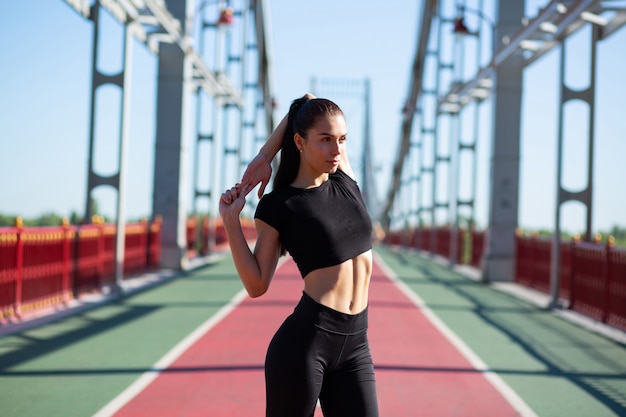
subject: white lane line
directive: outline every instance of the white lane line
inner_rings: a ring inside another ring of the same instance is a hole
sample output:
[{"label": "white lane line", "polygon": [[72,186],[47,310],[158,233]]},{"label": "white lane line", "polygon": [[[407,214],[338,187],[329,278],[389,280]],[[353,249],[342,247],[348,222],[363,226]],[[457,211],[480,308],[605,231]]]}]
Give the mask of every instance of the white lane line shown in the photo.
[{"label": "white lane line", "polygon": [[538,417],[534,412],[516,392],[494,372],[490,370],[485,362],[467,346],[467,344],[461,339],[442,321],[432,312],[421,298],[403,282],[378,254],[374,253],[375,261],[385,274],[420,310],[436,329],[444,335],[448,340],[471,364],[474,368],[482,373],[485,377],[519,414],[522,417]]},{"label": "white lane line", "polygon": [[[154,364],[150,370],[144,373],[133,383],[96,413],[91,417],[109,417],[113,415],[128,403],[149,385],[162,371],[166,369],[205,334],[238,306],[247,296],[246,290],[242,289],[223,307],[186,337]],[[279,260],[276,271],[285,263],[287,257],[283,256]]]},{"label": "white lane line", "polygon": [[154,364],[152,368],[144,373],[132,384],[96,413],[92,417],[109,417],[113,415],[129,402],[148,386],[161,372],[167,368],[185,352],[190,347],[195,343],[239,305],[247,295],[245,289],[242,289],[224,306],[186,337]]}]

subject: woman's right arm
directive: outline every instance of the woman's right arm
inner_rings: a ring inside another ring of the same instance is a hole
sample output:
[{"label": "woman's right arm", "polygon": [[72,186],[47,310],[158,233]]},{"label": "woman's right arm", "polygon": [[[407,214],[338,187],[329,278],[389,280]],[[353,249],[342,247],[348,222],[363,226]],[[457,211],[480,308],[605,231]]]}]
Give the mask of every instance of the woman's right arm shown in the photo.
[{"label": "woman's right arm", "polygon": [[[272,171],[271,164],[272,161],[282,146],[282,141],[286,131],[288,122],[288,114],[286,114],[274,130],[255,158],[249,164],[241,180],[241,184],[250,186],[250,191],[260,183],[261,183],[258,193],[259,199],[263,194],[265,189],[270,180]],[[309,100],[317,97],[307,92],[305,95]]]},{"label": "woman's right arm", "polygon": [[239,217],[242,208],[245,203],[245,196],[248,190],[246,185],[241,187],[234,187],[223,194],[220,200],[220,212],[237,271],[244,286],[249,295],[254,298],[263,295],[269,287],[280,256],[281,247],[277,231],[266,223],[257,219],[256,221],[257,237],[254,252],[251,251],[242,229]]},{"label": "woman's right arm", "polygon": [[286,129],[288,121],[288,116],[286,115],[274,130],[255,158],[249,164],[242,177],[241,184],[250,186],[250,192],[257,184],[261,183],[258,193],[259,199],[263,194],[265,189],[270,180],[272,171],[271,164],[272,161],[282,146],[282,142]]}]

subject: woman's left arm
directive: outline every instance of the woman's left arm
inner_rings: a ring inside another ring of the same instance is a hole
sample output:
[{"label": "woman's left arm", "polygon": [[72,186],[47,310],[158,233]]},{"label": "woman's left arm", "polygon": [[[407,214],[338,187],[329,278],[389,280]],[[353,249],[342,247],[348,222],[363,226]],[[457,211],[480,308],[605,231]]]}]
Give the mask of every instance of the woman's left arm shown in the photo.
[{"label": "woman's left arm", "polygon": [[341,156],[341,160],[339,164],[338,169],[340,169],[349,176],[353,179],[355,179],[355,176],[354,172],[351,167],[348,156],[346,151],[344,149],[344,151]]}]

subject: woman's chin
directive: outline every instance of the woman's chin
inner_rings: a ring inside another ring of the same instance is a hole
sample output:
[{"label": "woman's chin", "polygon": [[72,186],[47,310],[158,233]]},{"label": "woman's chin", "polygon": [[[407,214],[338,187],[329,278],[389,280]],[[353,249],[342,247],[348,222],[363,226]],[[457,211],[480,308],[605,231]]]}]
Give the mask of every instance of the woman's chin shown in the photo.
[{"label": "woman's chin", "polygon": [[335,173],[337,171],[339,167],[339,163],[335,162],[335,163],[328,164],[330,165],[330,167],[328,172],[331,173]]}]

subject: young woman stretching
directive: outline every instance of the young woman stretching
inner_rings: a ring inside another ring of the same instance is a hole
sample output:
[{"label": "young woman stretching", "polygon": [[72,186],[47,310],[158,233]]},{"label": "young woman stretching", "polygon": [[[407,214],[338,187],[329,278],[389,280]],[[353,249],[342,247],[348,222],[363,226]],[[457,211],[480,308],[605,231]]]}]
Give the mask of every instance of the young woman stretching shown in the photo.
[{"label": "young woman stretching", "polygon": [[[372,266],[371,222],[348,160],[346,149],[346,122],[342,110],[332,101],[306,95],[292,103],[288,115],[278,126],[246,171],[241,183],[223,193],[220,202],[220,210],[237,270],[250,297],[259,297],[267,291],[280,256],[288,251],[297,265],[304,281],[304,288],[301,300],[273,337],[268,349],[265,365],[266,393],[266,417],[313,417],[318,397],[326,417],[373,417],[378,415],[374,370],[367,337],[368,315],[368,291]],[[245,202],[245,196],[260,182],[260,198],[271,174],[270,163],[280,148],[281,156],[272,191],[260,199],[255,215],[257,238],[254,251],[250,251],[242,232],[239,216]]]}]

